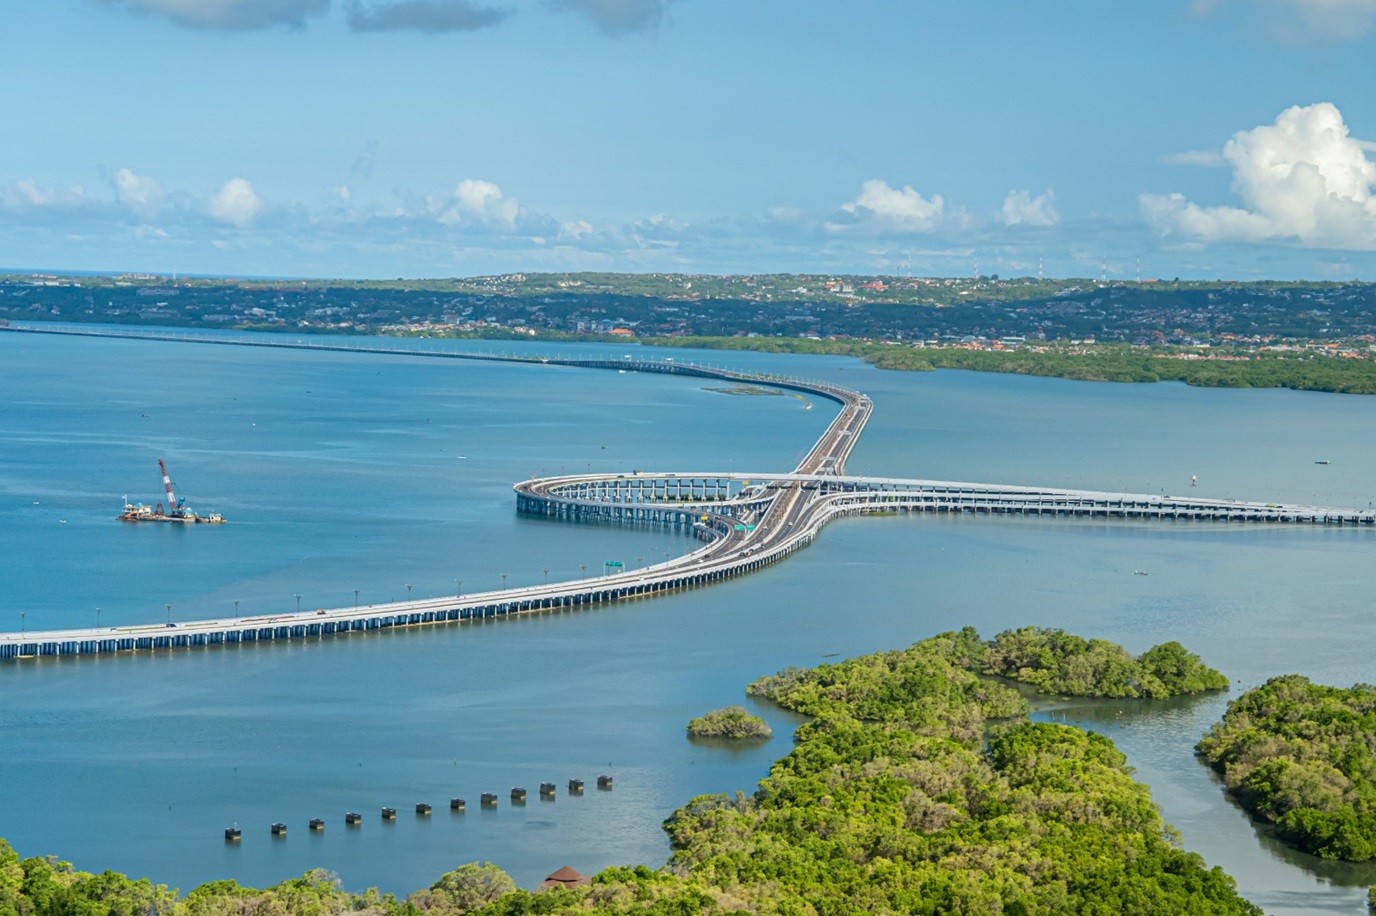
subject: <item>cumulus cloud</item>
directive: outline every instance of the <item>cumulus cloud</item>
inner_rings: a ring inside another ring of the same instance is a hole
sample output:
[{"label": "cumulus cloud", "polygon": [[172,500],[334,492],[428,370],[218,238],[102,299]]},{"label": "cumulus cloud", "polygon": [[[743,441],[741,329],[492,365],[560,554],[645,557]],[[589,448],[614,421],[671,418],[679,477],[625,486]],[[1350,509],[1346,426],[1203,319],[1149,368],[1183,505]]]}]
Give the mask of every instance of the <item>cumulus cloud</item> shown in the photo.
[{"label": "cumulus cloud", "polygon": [[899,189],[892,187],[882,180],[874,179],[863,183],[860,193],[855,200],[842,205],[840,210],[855,223],[876,223],[888,228],[911,232],[930,232],[941,222],[945,211],[944,199],[938,194],[926,199],[908,184]]},{"label": "cumulus cloud", "polygon": [[1054,205],[1054,192],[1050,188],[1042,194],[1033,197],[1030,192],[1021,190],[1010,190],[1003,201],[1002,210],[1003,225],[1010,227],[1020,225],[1032,227],[1048,227],[1057,225],[1060,221],[1060,216]]},{"label": "cumulus cloud", "polygon": [[251,183],[243,178],[236,177],[226,182],[210,199],[207,205],[207,213],[217,221],[240,228],[246,228],[252,224],[262,210],[262,204]]},{"label": "cumulus cloud", "polygon": [[1329,102],[1287,109],[1271,124],[1239,132],[1223,146],[1222,157],[1233,170],[1232,188],[1243,206],[1201,206],[1178,194],[1140,196],[1144,217],[1164,235],[1174,234],[1203,242],[1281,240],[1308,246],[1376,250],[1376,165],[1365,155],[1371,144],[1352,138],[1340,111]]},{"label": "cumulus cloud", "polygon": [[282,26],[297,28],[304,26],[306,19],[324,12],[330,6],[330,0],[103,0],[109,4],[127,8],[138,13],[161,16],[181,26],[204,29],[246,31]]},{"label": "cumulus cloud", "polygon": [[616,37],[635,32],[649,32],[657,30],[663,22],[674,0],[549,0],[549,5],[554,9],[575,13],[588,19],[609,36]]},{"label": "cumulus cloud", "polygon": [[586,220],[565,221],[560,228],[560,238],[575,241],[582,239],[593,234],[595,228]]},{"label": "cumulus cloud", "polygon": [[28,211],[58,209],[72,209],[87,206],[89,202],[83,187],[78,184],[65,189],[39,186],[33,179],[23,179],[14,182],[0,190],[0,200],[6,209],[14,211]]},{"label": "cumulus cloud", "polygon": [[165,196],[163,189],[157,181],[151,177],[138,175],[128,168],[123,168],[116,171],[111,177],[118,202],[138,217],[147,219],[156,216],[162,206]]},{"label": "cumulus cloud", "polygon": [[[1241,4],[1252,13],[1259,13],[1262,21],[1276,39],[1288,42],[1347,41],[1359,39],[1368,33],[1376,22],[1376,0],[1242,0]],[[1192,7],[1197,14],[1209,14],[1220,10],[1229,4],[1229,0],[1195,0]]]},{"label": "cumulus cloud", "polygon": [[410,29],[430,33],[478,30],[499,23],[510,15],[512,11],[488,7],[480,7],[466,0],[402,0],[398,2],[383,3],[348,0],[345,7],[348,25],[356,31],[380,31]]},{"label": "cumulus cloud", "polygon": [[469,223],[487,224],[503,228],[514,229],[521,211],[518,201],[505,196],[499,186],[493,182],[469,178],[460,182],[450,196],[442,198],[427,198],[427,210],[434,219],[447,226]]}]

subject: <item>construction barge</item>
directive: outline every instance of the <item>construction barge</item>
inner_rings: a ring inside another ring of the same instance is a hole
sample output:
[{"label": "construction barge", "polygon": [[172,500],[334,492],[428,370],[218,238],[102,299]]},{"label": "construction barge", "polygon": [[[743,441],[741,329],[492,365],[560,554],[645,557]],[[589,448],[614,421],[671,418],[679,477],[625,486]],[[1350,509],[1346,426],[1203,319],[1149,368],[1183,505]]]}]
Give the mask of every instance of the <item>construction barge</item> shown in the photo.
[{"label": "construction barge", "polygon": [[204,515],[200,515],[187,505],[185,499],[175,497],[171,480],[163,460],[159,459],[158,463],[162,474],[163,485],[167,495],[167,508],[160,502],[153,506],[130,503],[126,496],[123,511],[116,519],[126,522],[164,522],[186,524],[222,524],[226,521],[221,514],[214,512]]}]

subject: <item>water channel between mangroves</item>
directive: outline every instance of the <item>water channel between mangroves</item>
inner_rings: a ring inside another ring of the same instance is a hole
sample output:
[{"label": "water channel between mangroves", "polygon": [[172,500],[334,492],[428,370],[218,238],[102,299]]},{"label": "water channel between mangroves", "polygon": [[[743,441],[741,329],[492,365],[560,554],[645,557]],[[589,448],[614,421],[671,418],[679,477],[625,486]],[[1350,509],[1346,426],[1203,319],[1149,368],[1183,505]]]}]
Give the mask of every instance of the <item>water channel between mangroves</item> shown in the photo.
[{"label": "water channel between mangroves", "polygon": [[[0,832],[24,855],[55,854],[86,870],[114,869],[186,889],[218,877],[263,886],[319,866],[338,872],[347,888],[411,892],[464,861],[493,860],[527,887],[565,863],[589,873],[613,863],[662,864],[669,851],[659,822],[696,793],[752,790],[772,760],[787,753],[796,717],[747,701],[775,727],[774,740],[739,751],[685,740],[687,718],[743,699],[746,682],[780,668],[903,646],[940,631],[973,624],[985,635],[1031,623],[1119,641],[1135,652],[1177,638],[1244,688],[1286,671],[1341,685],[1372,680],[1370,600],[1376,532],[1297,527],[900,516],[841,520],[787,562],[720,586],[576,613],[254,647],[0,665]],[[0,359],[0,629],[114,625],[276,611],[364,603],[491,588],[596,574],[606,559],[632,566],[690,550],[695,542],[657,530],[570,525],[517,517],[510,484],[531,475],[583,470],[788,471],[834,415],[831,403],[726,394],[704,380],[529,365],[1,334]],[[848,467],[853,473],[1366,506],[1375,499],[1376,399],[1309,393],[1098,384],[965,373],[884,373],[850,359],[652,350],[641,354],[833,380],[871,395],[876,412]],[[1125,752],[1188,847],[1236,877],[1243,893],[1270,912],[1358,911],[1376,867],[1327,864],[1280,848],[1229,802],[1190,748],[1228,701],[1217,695],[1185,702],[1071,704],[1042,714],[1106,732]],[[159,500],[158,457],[194,508],[224,512],[225,527],[120,524],[120,499]],[[621,356],[621,347],[407,340],[396,345],[460,350]],[[561,787],[555,802],[535,798],[541,781]],[[524,808],[506,798],[517,784],[532,790]],[[222,828],[238,823],[243,843],[225,845]],[[479,793],[499,793],[496,811],[479,810]],[[568,778],[588,781],[582,798],[564,793]],[[611,793],[593,788],[597,773],[616,777]],[[345,811],[364,813],[362,827],[345,830]],[[470,800],[463,816],[447,810],[452,796]],[[286,840],[268,836],[272,821],[288,824]],[[306,832],[310,817],[326,818],[323,835]],[[379,819],[381,805],[399,809],[395,824]],[[431,818],[411,814],[420,801],[435,805]]]}]

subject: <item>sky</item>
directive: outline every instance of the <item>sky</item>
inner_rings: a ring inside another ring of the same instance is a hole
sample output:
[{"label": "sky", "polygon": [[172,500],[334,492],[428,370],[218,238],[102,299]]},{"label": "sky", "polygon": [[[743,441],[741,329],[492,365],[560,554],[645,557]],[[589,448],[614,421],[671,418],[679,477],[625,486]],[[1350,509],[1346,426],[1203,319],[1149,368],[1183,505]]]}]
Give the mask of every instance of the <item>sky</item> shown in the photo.
[{"label": "sky", "polygon": [[1126,278],[1376,279],[1376,0],[1156,0],[1150,3],[1002,0],[6,0],[0,6],[0,268],[238,276],[408,278],[546,271],[975,275]]}]

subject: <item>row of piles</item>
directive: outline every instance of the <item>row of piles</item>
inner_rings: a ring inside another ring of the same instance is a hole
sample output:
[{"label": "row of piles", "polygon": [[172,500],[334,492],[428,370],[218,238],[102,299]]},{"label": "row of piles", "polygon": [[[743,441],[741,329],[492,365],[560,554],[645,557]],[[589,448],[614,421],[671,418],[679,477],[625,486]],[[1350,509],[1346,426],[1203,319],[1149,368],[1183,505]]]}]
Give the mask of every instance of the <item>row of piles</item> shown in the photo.
[{"label": "row of piles", "polygon": [[[558,793],[554,783],[540,783],[539,795],[542,799],[553,800]],[[513,787],[509,796],[513,804],[524,804],[527,797],[527,789],[520,787]],[[498,795],[494,793],[482,793],[480,803],[483,808],[495,808],[498,803]],[[569,779],[567,792],[571,795],[581,795],[584,790],[584,781],[577,779]],[[241,841],[242,829],[235,826],[225,828],[225,841],[230,842]],[[362,824],[362,815],[356,812],[347,812],[345,816],[345,826],[356,827]],[[466,810],[466,799],[456,797],[449,800],[450,811],[462,813]],[[597,776],[596,784],[600,790],[612,790],[613,778],[606,774]],[[415,805],[415,814],[422,817],[431,816],[433,808],[429,803],[420,802]],[[307,827],[311,832],[324,832],[326,822],[321,818],[312,818]],[[288,833],[286,824],[278,822],[271,825],[271,836],[283,837]],[[381,810],[381,818],[385,821],[395,820],[397,815],[396,808],[383,806]]]}]

